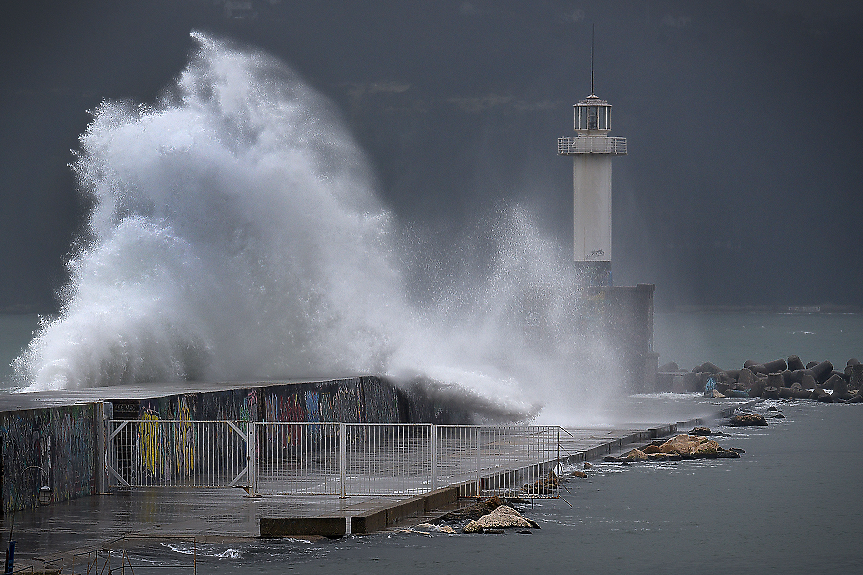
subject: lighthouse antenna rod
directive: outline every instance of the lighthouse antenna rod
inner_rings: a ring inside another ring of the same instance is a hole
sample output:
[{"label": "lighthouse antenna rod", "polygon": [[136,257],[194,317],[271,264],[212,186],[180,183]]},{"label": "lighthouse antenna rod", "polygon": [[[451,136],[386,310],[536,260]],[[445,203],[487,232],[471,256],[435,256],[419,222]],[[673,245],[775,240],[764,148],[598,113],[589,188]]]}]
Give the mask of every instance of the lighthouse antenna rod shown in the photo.
[{"label": "lighthouse antenna rod", "polygon": [[592,97],[595,94],[594,89],[594,55],[595,33],[595,22],[592,25],[592,32],[591,55],[591,89],[590,93]]}]

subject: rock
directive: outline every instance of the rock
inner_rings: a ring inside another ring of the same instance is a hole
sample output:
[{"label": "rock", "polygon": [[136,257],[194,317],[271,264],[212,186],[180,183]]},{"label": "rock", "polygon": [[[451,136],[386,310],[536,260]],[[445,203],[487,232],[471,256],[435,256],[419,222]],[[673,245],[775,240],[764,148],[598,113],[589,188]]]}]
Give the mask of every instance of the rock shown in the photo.
[{"label": "rock", "polygon": [[779,397],[782,399],[789,399],[793,397],[793,392],[791,388],[789,387],[783,387],[779,389]]},{"label": "rock", "polygon": [[716,389],[713,389],[710,395],[711,398],[717,399],[726,398],[727,396]]},{"label": "rock", "polygon": [[588,476],[585,472],[577,470],[576,470],[571,474],[574,476],[580,478],[587,478]]},{"label": "rock", "polygon": [[827,388],[827,384],[832,382],[833,397],[845,400],[851,400],[851,395],[848,384],[844,378],[834,374],[825,384],[825,388]]},{"label": "rock", "polygon": [[721,372],[721,368],[710,362],[706,362],[700,366],[696,367],[695,371],[697,372],[704,373],[717,374]]},{"label": "rock", "polygon": [[629,462],[645,461],[648,460],[648,455],[644,452],[637,448],[631,450],[624,455],[623,459]]},{"label": "rock", "polygon": [[732,449],[722,449],[717,452],[717,458],[740,458],[740,453]]},{"label": "rock", "polygon": [[728,423],[729,426],[739,427],[742,426],[767,426],[768,424],[764,416],[754,413],[742,413],[740,414],[736,414],[731,417]]},{"label": "rock", "polygon": [[675,437],[665,442],[660,448],[660,453],[674,453],[684,457],[698,458],[699,457],[714,457],[719,447],[718,443],[703,436],[696,436],[684,434]]},{"label": "rock", "polygon": [[755,377],[752,371],[746,368],[739,370],[738,382],[746,388],[752,385],[755,381]]},{"label": "rock", "polygon": [[615,456],[608,455],[604,457],[603,458],[603,462],[619,463],[623,460]]},{"label": "rock", "polygon": [[661,452],[660,451],[659,446],[652,444],[648,445],[641,449],[645,454],[649,455],[657,453]]},{"label": "rock", "polygon": [[438,520],[444,522],[460,522],[466,519],[477,519],[491,512],[504,503],[498,496],[493,496],[484,500],[478,501],[471,506],[449,512],[444,515]]},{"label": "rock", "polygon": [[525,530],[517,530],[516,533],[521,534],[532,534],[533,532],[529,530],[523,529]]},{"label": "rock", "polygon": [[558,488],[558,479],[553,470],[549,472],[547,477],[536,481],[532,484],[524,484],[523,489],[526,493],[543,494],[552,493]]},{"label": "rock", "polygon": [[849,366],[851,369],[851,373],[849,378],[850,386],[855,389],[859,389],[863,388],[863,364],[857,363]]},{"label": "rock", "polygon": [[766,386],[765,384],[766,380],[752,376],[755,378],[749,389],[747,390],[750,397],[761,397],[763,394]]},{"label": "rock", "polygon": [[783,359],[777,359],[763,364],[765,369],[767,373],[780,373],[788,369],[787,362]]},{"label": "rock", "polygon": [[793,371],[806,369],[803,363],[797,355],[792,355],[788,357],[787,362],[788,369]]},{"label": "rock", "polygon": [[585,461],[583,465],[583,466],[585,469],[589,469],[593,467],[594,466],[590,463]]},{"label": "rock", "polygon": [[773,387],[778,389],[784,386],[784,379],[782,373],[778,373],[774,372],[767,375],[766,387]]},{"label": "rock", "polygon": [[805,373],[801,379],[801,384],[802,388],[807,390],[811,390],[815,388],[817,384],[814,377],[811,373]]},{"label": "rock", "polygon": [[810,369],[819,364],[815,361],[811,361],[806,364],[806,369]]},{"label": "rock", "polygon": [[771,386],[766,386],[763,391],[761,397],[768,399],[780,399],[779,392],[779,388]]},{"label": "rock", "polygon": [[825,361],[819,363],[811,368],[814,377],[817,382],[822,384],[829,378],[833,371],[833,364],[829,361],[825,360]]},{"label": "rock", "polygon": [[702,426],[697,426],[692,429],[689,433],[689,435],[707,436],[711,435],[711,431],[709,428]]},{"label": "rock", "polygon": [[463,530],[464,533],[471,533],[494,532],[490,530],[513,528],[531,528],[538,529],[539,525],[535,522],[524,517],[516,510],[506,505],[501,505],[490,513],[468,523]]},{"label": "rock", "polygon": [[483,528],[480,526],[476,520],[472,520],[463,527],[462,532],[466,534],[481,533],[483,532]]},{"label": "rock", "polygon": [[449,534],[455,534],[456,532],[451,526],[447,525],[435,525],[428,523],[422,523],[415,526],[414,530],[423,533],[437,532]]}]

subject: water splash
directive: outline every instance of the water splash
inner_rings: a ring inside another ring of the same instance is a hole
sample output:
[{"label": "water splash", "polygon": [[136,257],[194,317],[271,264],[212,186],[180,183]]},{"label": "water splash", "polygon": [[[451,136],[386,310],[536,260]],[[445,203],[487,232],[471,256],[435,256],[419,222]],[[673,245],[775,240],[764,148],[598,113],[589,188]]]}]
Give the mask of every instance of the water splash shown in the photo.
[{"label": "water splash", "polygon": [[603,377],[604,348],[592,338],[577,338],[573,325],[578,318],[576,280],[555,246],[540,236],[528,213],[518,207],[502,210],[490,233],[496,254],[486,268],[461,270],[458,279],[436,287],[432,297],[420,302],[408,296],[405,260],[409,259],[389,211],[378,201],[368,163],[325,99],[305,85],[291,69],[264,53],[242,49],[195,31],[198,50],[173,87],[153,106],[104,101],[82,137],[74,166],[80,189],[92,202],[87,237],[68,265],[71,280],[61,293],[62,308],[58,318],[43,323],[33,341],[14,364],[17,381],[28,390],[64,389],[132,383],[192,380],[231,381],[371,373],[388,374],[403,385],[423,385],[433,393],[453,394],[483,412],[509,419],[531,418],[541,402],[595,408],[586,398],[598,396],[592,378]]}]

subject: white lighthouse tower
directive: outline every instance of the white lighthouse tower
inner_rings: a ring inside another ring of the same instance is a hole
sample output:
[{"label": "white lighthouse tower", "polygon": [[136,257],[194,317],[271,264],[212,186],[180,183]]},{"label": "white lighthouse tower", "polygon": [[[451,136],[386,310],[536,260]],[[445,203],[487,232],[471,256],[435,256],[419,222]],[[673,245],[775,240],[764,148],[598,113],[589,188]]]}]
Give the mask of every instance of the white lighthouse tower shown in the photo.
[{"label": "white lighthouse tower", "polygon": [[562,137],[558,139],[558,155],[573,156],[574,222],[574,260],[581,274],[591,287],[612,286],[611,264],[612,260],[612,156],[627,154],[626,137],[608,137],[611,126],[611,104],[595,96],[593,82],[593,53],[591,64],[591,94],[574,105],[574,123],[575,137]]}]

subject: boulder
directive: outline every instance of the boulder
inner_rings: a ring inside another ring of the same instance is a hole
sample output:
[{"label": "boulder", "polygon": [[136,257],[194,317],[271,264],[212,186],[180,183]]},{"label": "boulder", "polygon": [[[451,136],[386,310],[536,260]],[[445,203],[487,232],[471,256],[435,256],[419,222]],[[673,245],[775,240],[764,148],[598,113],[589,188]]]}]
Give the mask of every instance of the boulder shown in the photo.
[{"label": "boulder", "polygon": [[543,494],[552,493],[558,488],[558,478],[552,469],[546,478],[538,479],[532,484],[524,484],[523,489],[526,493]]},{"label": "boulder", "polygon": [[697,426],[692,429],[689,433],[689,435],[706,436],[711,435],[711,430],[707,427],[701,426]]},{"label": "boulder", "polygon": [[742,384],[745,387],[750,387],[755,381],[755,377],[752,371],[747,368],[739,370],[738,379],[738,383]]},{"label": "boulder", "polygon": [[825,388],[833,390],[833,397],[845,400],[851,399],[851,395],[849,392],[848,384],[844,378],[834,374],[824,385]]},{"label": "boulder", "polygon": [[811,368],[814,377],[817,382],[823,384],[832,374],[834,368],[831,362],[827,360],[824,360]]},{"label": "boulder", "polygon": [[783,376],[781,372],[774,372],[767,375],[767,379],[766,386],[771,387],[780,388],[784,386],[784,380]]},{"label": "boulder", "polygon": [[788,368],[787,364],[785,359],[777,359],[763,364],[768,374],[769,373],[780,373]]},{"label": "boulder", "polygon": [[501,505],[490,513],[467,523],[463,529],[463,533],[481,533],[487,530],[491,530],[513,528],[539,528],[539,525],[535,522],[526,518],[513,508],[506,505]]},{"label": "boulder", "polygon": [[764,392],[766,379],[758,378],[754,376],[755,378],[753,382],[747,391],[750,397],[761,397]]},{"label": "boulder", "polygon": [[755,413],[742,413],[740,414],[736,414],[731,417],[728,423],[729,426],[739,427],[742,426],[767,426],[768,424],[763,415]]},{"label": "boulder", "polygon": [[702,436],[683,434],[675,437],[665,442],[660,448],[660,452],[668,454],[672,453],[677,454],[683,457],[707,457],[714,456],[719,448],[719,443]]},{"label": "boulder", "polygon": [[859,389],[863,388],[863,364],[858,363],[848,366],[852,369],[849,377],[849,381],[851,388],[855,389]]},{"label": "boulder", "polygon": [[648,455],[641,450],[636,448],[631,450],[624,455],[622,459],[628,462],[648,461]]},{"label": "boulder", "polygon": [[796,355],[792,355],[788,357],[787,362],[788,369],[794,371],[805,369],[805,366],[800,358]]},{"label": "boulder", "polygon": [[779,388],[771,386],[765,386],[765,387],[761,396],[766,399],[779,399],[780,397],[779,392]]},{"label": "boulder", "polygon": [[695,370],[697,372],[704,373],[717,374],[721,372],[721,368],[710,362],[704,362],[701,366],[697,366]]},{"label": "boulder", "polygon": [[587,478],[588,476],[584,471],[576,470],[571,474],[575,477],[582,478]]}]

